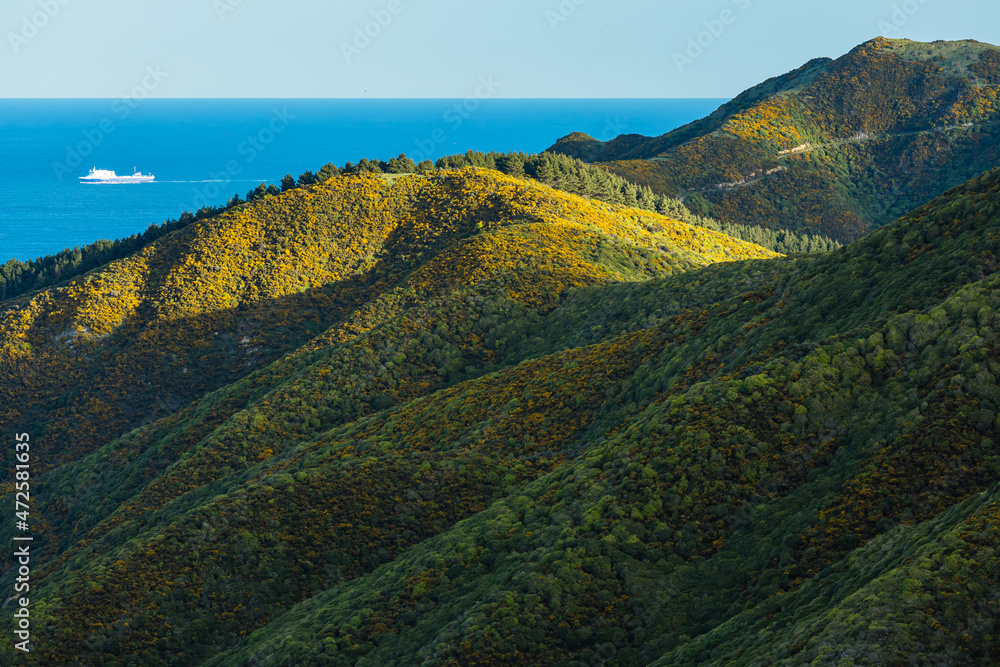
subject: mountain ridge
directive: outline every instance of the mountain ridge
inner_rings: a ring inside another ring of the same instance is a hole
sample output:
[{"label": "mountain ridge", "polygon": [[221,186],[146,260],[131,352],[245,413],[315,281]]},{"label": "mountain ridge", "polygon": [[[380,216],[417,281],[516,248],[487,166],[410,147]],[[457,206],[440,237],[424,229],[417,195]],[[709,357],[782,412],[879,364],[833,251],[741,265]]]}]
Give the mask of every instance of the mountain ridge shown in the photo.
[{"label": "mountain ridge", "polygon": [[999,52],[995,46],[973,41],[923,43],[877,38],[859,46],[838,60],[816,59],[794,71],[750,89],[706,118],[656,138],[629,136],[603,143],[567,137],[547,149],[596,163],[659,194],[682,198],[695,212],[729,222],[820,233],[846,243],[894,219],[926,200],[972,177],[995,164]]}]

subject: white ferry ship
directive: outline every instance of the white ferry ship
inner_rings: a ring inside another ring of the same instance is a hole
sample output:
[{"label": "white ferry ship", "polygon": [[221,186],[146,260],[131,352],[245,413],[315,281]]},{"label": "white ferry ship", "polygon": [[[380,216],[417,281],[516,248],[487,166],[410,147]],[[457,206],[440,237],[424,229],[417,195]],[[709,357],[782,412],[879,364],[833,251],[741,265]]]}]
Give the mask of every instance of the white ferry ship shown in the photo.
[{"label": "white ferry ship", "polygon": [[94,167],[87,176],[80,177],[80,181],[84,183],[132,183],[151,182],[156,178],[152,174],[144,175],[137,170],[132,176],[118,176],[115,171],[99,169]]}]

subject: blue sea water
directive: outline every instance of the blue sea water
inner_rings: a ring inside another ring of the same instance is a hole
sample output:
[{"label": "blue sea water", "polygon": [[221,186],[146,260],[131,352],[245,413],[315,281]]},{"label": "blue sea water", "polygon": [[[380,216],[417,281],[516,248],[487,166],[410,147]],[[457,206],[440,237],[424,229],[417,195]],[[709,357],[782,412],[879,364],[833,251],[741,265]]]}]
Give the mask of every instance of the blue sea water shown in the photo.
[{"label": "blue sea water", "polygon": [[[366,158],[387,160],[404,152],[411,157],[432,159],[468,150],[541,152],[571,131],[582,131],[604,140],[626,133],[658,135],[708,114],[726,100],[709,99],[541,100],[125,100],[0,100],[0,264],[11,258],[26,260],[98,240],[124,237],[207,204],[222,204],[234,194],[244,195],[260,182],[277,183],[287,172],[296,176],[330,162],[340,165]],[[156,175],[156,182],[146,184],[80,184],[79,179],[93,167],[131,174],[133,168]]]}]

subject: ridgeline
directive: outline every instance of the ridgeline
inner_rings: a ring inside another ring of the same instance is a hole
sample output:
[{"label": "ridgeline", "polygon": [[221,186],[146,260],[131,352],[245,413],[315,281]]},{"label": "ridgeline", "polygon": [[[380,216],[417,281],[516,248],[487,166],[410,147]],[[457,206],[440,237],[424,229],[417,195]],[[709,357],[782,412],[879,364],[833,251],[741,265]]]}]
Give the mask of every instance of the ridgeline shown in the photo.
[{"label": "ridgeline", "polygon": [[661,195],[682,199],[694,212],[727,223],[813,233],[847,243],[895,219],[951,187],[957,186],[1000,162],[1000,107],[1000,49],[976,41],[924,43],[878,38],[860,46],[838,60],[814,59],[800,68],[749,89],[707,117],[659,137],[625,135],[604,143],[578,132],[561,139],[548,150],[593,162]]}]

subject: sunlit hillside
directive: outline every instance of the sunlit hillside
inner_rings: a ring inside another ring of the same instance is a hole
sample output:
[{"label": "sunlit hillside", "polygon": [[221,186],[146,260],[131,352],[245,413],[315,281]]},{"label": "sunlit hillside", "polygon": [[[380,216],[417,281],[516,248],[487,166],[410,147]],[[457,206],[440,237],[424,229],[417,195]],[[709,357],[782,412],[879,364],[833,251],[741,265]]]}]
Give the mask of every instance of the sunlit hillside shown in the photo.
[{"label": "sunlit hillside", "polygon": [[531,310],[554,306],[568,287],[667,275],[719,261],[774,256],[758,247],[650,213],[585,200],[495,173],[469,170],[387,182],[374,176],[343,177],[243,206],[170,235],[139,252],[65,284],[6,302],[0,321],[0,358],[2,362],[0,423],[32,423],[45,449],[43,459],[47,468],[74,460],[134,427],[174,413],[198,397],[287,354],[316,336],[359,335],[404,308],[450,289],[494,282],[505,300]]}]

